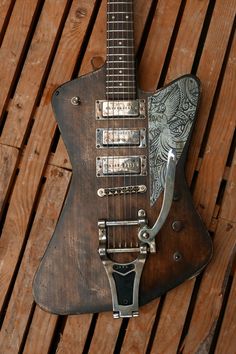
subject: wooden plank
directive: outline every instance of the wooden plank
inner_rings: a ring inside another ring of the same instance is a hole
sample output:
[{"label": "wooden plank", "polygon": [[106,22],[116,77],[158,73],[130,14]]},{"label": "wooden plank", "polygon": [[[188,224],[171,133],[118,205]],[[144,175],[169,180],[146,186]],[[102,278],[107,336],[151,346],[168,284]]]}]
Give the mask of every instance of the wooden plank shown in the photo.
[{"label": "wooden plank", "polygon": [[164,302],[160,318],[154,339],[151,352],[153,354],[165,353],[172,354],[176,353],[179,344],[183,329],[183,327],[190,302],[191,297],[195,281],[193,280],[186,282],[177,288],[168,293]]},{"label": "wooden plank", "polygon": [[89,349],[89,353],[93,354],[94,353],[99,349],[101,353],[105,354],[109,354],[114,352],[115,347],[119,332],[122,321],[121,319],[115,320],[114,321],[112,312],[105,312],[107,313],[103,313],[99,314],[94,333],[91,342]]},{"label": "wooden plank", "polygon": [[235,232],[235,225],[230,225],[233,227],[229,227],[228,221],[223,220],[219,220],[217,230],[214,239],[214,257],[204,273],[191,321],[187,336],[185,338],[182,348],[183,353],[208,353],[212,340],[216,326],[218,320],[227,281],[231,267],[236,245]]},{"label": "wooden plank", "polygon": [[[236,43],[234,38],[234,40],[223,81],[219,98],[206,149],[198,175],[194,196],[197,204],[206,224],[210,225],[211,219],[214,211],[215,203],[221,180],[223,175],[235,124],[233,110],[235,98],[232,88],[235,82],[235,61],[235,57]],[[229,222],[220,220],[216,232],[214,239],[214,257],[204,274],[200,289],[198,295],[188,333],[183,344],[183,352],[188,354],[189,350],[203,352],[209,350],[219,316],[226,284],[232,260],[232,255],[234,251],[235,242],[231,236],[233,233],[229,226]]]},{"label": "wooden plank", "polygon": [[77,316],[68,316],[65,328],[61,337],[61,339],[57,348],[57,352],[63,354],[70,354],[76,352],[76,354],[84,353],[84,348],[88,333],[92,318],[92,314],[85,314]]},{"label": "wooden plank", "polygon": [[37,27],[28,52],[14,96],[9,105],[7,119],[1,136],[0,141],[3,144],[19,147],[21,147],[34,109],[39,89],[45,74],[45,70],[50,59],[55,40],[65,8],[67,4],[67,0],[47,0],[45,3],[41,13]]},{"label": "wooden plank", "polygon": [[236,275],[234,275],[234,277],[231,289],[229,298],[227,303],[226,312],[225,312],[223,321],[220,333],[217,342],[217,346],[215,352],[216,354],[229,353],[227,354],[233,353],[231,354],[235,353],[236,343],[236,335],[235,337],[236,329],[236,323],[235,319],[236,307]]},{"label": "wooden plank", "polygon": [[[78,8],[77,1],[74,2],[64,29],[54,62],[54,65],[50,73],[39,110],[22,160],[21,167],[12,196],[8,212],[8,216],[5,223],[0,243],[2,254],[2,271],[1,276],[4,281],[1,281],[0,306],[2,307],[11,279],[12,271],[17,263],[28,225],[31,216],[32,210],[44,169],[52,139],[56,126],[53,116],[50,101],[51,94],[53,89],[58,86],[60,82],[64,82],[70,78],[77,58],[93,7],[94,1],[81,1],[81,5],[87,12],[85,16],[78,15]],[[68,57],[68,52],[72,53]],[[63,66],[59,65],[63,62]]]},{"label": "wooden plank", "polygon": [[199,172],[194,193],[194,200],[201,215],[207,226],[210,224],[213,213],[218,192],[223,175],[230,147],[236,124],[235,111],[236,91],[234,90],[236,79],[236,63],[235,59],[236,55],[236,35],[233,42],[226,69],[221,89],[219,100],[218,100],[214,117],[205,152]]},{"label": "wooden plank", "polygon": [[157,311],[161,299],[156,299],[150,303],[140,308],[140,317],[130,319],[124,340],[123,345],[122,343],[121,353],[125,354],[126,353],[146,353],[150,335],[152,330],[153,324],[155,320]]},{"label": "wooden plank", "polygon": [[22,0],[18,0],[15,5],[10,19],[8,27],[3,40],[0,52],[0,65],[1,69],[0,78],[1,83],[0,98],[0,118],[2,114],[6,104],[9,98],[9,94],[14,77],[24,46],[26,42],[28,33],[30,29],[31,24],[34,18],[34,14],[40,1]]},{"label": "wooden plank", "polygon": [[[181,2],[182,1],[171,0],[167,1],[158,1],[157,6],[150,30],[140,64],[139,69],[139,82],[142,89],[148,91],[153,91],[156,89],[160,76],[171,37],[173,32],[174,26]],[[147,71],[152,70],[152,75]]]},{"label": "wooden plank", "polygon": [[231,222],[236,222],[236,183],[235,185],[236,177],[236,153],[235,151],[230,171],[224,195],[223,203],[222,204],[222,208],[220,212],[220,217],[228,220]]},{"label": "wooden plank", "polygon": [[210,1],[204,1],[200,2],[197,0],[191,0],[186,2],[184,10],[179,27],[176,39],[168,69],[165,82],[169,82],[175,79],[180,76],[184,75],[191,72],[192,67],[200,36],[206,14],[207,8]]},{"label": "wooden plank", "polygon": [[13,1],[11,0],[2,0],[0,3],[0,38],[2,38],[2,33],[5,23],[6,20],[10,13],[10,9],[11,11]]},{"label": "wooden plank", "polygon": [[8,147],[10,146],[5,146],[0,144],[0,167],[1,165],[0,172],[0,217],[1,215],[3,206],[8,195],[10,187],[11,187],[13,177],[14,177],[16,167],[18,159],[18,151],[16,148]]},{"label": "wooden plank", "polygon": [[58,316],[47,313],[36,306],[33,316],[32,320],[23,350],[23,354],[37,354],[48,353],[51,346],[52,339],[54,334],[58,318]]},{"label": "wooden plank", "polygon": [[190,183],[193,177],[195,167],[197,163],[203,137],[210,111],[224,58],[231,30],[235,15],[236,4],[236,0],[227,0],[223,2],[216,1],[215,6],[208,31],[197,71],[197,75],[201,81],[202,85],[202,93],[200,109],[191,141],[189,152],[190,157],[186,167],[186,173],[188,182]]},{"label": "wooden plank", "polygon": [[[32,284],[33,278],[41,258],[49,241],[60,213],[64,200],[64,196],[66,192],[71,175],[69,171],[64,170],[54,167],[49,167],[47,180],[44,186],[41,200],[35,218],[31,233],[30,233],[27,245],[14,286],[5,316],[0,335],[0,344],[1,350],[5,353],[14,353],[19,350],[33,303],[32,290]],[[44,324],[48,327],[48,322]]]},{"label": "wooden plank", "polygon": [[69,169],[73,169],[72,168],[67,151],[61,136],[60,136],[56,150],[55,154],[50,158],[49,163],[49,164]]}]

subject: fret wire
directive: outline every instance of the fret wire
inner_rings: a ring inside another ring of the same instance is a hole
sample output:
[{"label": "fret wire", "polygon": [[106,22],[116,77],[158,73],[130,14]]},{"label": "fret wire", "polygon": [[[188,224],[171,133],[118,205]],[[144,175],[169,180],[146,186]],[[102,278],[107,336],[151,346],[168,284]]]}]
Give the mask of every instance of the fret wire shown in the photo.
[{"label": "fret wire", "polygon": [[113,76],[125,77],[123,76],[135,76],[135,74],[112,74],[114,75],[107,74],[108,78],[110,76],[114,77]]},{"label": "fret wire", "polygon": [[106,48],[109,50],[112,49],[132,49],[135,47],[131,46],[110,46]]},{"label": "fret wire", "polygon": [[111,57],[116,56],[122,57],[125,56],[132,56],[133,58],[133,54],[129,53],[121,53],[123,54],[119,53],[107,53],[107,56]]},{"label": "fret wire", "polygon": [[[118,15],[119,14],[131,14],[132,16],[132,12],[127,12],[119,11]],[[106,15],[112,14],[116,14],[118,13],[114,11],[110,11],[106,13],[108,14]]]},{"label": "fret wire", "polygon": [[127,32],[125,33],[129,32],[132,32],[133,34],[133,30],[132,29],[130,30],[113,30],[115,29],[109,30],[109,29],[106,31],[114,33],[112,32]]},{"label": "fret wire", "polygon": [[[136,91],[129,91],[131,90],[125,91],[118,91],[120,92],[116,91],[110,91],[112,90],[106,92],[107,95],[110,95],[108,94],[115,95],[113,94],[120,95],[127,95],[127,94],[131,95],[135,95],[136,93]],[[112,97],[113,99],[113,96]],[[122,98],[123,100],[123,97]]]},{"label": "fret wire", "polygon": [[132,40],[133,42],[133,38],[126,38],[122,37],[124,38],[108,38],[107,41],[114,41],[117,40],[115,41],[124,40]]}]

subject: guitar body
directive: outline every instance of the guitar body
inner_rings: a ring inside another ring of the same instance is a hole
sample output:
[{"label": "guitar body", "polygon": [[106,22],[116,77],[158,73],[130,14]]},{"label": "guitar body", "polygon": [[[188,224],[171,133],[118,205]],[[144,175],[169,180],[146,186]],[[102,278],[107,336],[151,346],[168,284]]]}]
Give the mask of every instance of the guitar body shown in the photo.
[{"label": "guitar body", "polygon": [[[180,111],[180,104],[186,101],[180,88],[188,83],[194,87],[193,113],[196,109],[199,96],[199,85],[197,79],[191,76],[182,77],[153,95],[139,91],[139,97],[145,100],[149,118],[136,120],[130,119],[123,120],[115,119],[109,123],[111,127],[131,129],[135,123],[135,128],[145,128],[149,136],[146,147],[99,148],[96,143],[96,130],[107,127],[109,121],[96,119],[95,101],[105,99],[105,66],[102,69],[64,84],[53,95],[52,103],[56,118],[72,164],[73,175],[66,200],[54,233],[34,279],[33,291],[36,301],[43,309],[58,314],[74,314],[112,310],[111,289],[105,269],[98,252],[99,244],[98,220],[135,220],[139,209],[144,209],[149,227],[154,224],[160,212],[163,193],[156,195],[153,171],[155,167],[155,138],[161,138],[157,120],[156,131],[153,127],[152,117],[160,113],[160,104],[155,110],[152,104],[152,99],[166,103],[167,113],[176,118],[171,123],[178,135],[184,131],[184,113]],[[174,198],[167,218],[156,238],[156,253],[148,253],[141,277],[139,289],[139,304],[144,304],[159,296],[195,275],[209,262],[212,254],[212,245],[211,240],[199,216],[194,208],[191,196],[184,175],[184,164],[195,114],[191,118],[191,126],[187,131],[188,139],[180,148],[176,172]],[[101,177],[96,173],[98,160],[104,156],[127,155],[136,156],[142,154],[147,158],[147,176],[132,176]],[[109,231],[112,235],[112,243],[117,242],[116,248],[137,241],[138,226],[121,226]],[[96,192],[101,188],[125,186],[144,185],[148,188],[145,193],[100,197]],[[132,262],[136,255],[118,254],[113,260],[118,263]],[[80,105],[73,105],[70,100],[76,96],[80,98]],[[174,104],[168,104],[168,98]]]}]

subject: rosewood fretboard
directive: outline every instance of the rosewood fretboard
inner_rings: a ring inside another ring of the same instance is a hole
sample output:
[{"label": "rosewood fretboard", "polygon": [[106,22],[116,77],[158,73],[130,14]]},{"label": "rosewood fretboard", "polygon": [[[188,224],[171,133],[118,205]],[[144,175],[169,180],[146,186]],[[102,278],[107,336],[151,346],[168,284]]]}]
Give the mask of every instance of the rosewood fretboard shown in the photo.
[{"label": "rosewood fretboard", "polygon": [[107,9],[107,61],[106,84],[106,96],[108,100],[132,100],[136,98],[136,87],[135,66],[134,43],[133,20],[133,1],[129,0],[108,0]]}]

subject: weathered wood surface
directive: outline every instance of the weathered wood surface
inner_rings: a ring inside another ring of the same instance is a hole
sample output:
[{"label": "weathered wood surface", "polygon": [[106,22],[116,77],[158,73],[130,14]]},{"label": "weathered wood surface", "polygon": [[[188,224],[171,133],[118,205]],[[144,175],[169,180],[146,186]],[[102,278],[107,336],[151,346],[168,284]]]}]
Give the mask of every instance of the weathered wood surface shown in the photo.
[{"label": "weathered wood surface", "polygon": [[213,260],[203,274],[172,291],[163,298],[154,301],[141,309],[141,318],[114,322],[111,313],[77,316],[65,318],[45,313],[34,304],[31,291],[33,276],[56,224],[71,177],[70,163],[63,144],[58,135],[50,104],[50,98],[54,88],[73,77],[89,72],[104,64],[105,56],[105,1],[80,0],[11,1],[3,0],[0,5],[0,110],[1,114],[0,157],[0,233],[0,353],[113,353],[211,353],[234,354],[236,350],[235,330],[236,326],[235,311],[236,276],[235,271],[236,176],[235,131],[236,44],[235,27],[236,0],[216,1],[135,0],[136,42],[139,66],[139,80],[141,88],[151,90],[187,72],[197,73],[202,82],[202,99],[199,114],[188,157],[187,178],[191,185],[196,206],[212,233],[215,249]]}]

